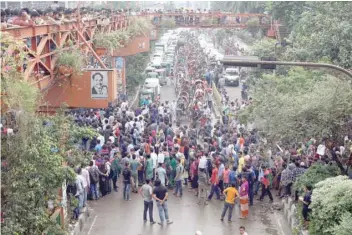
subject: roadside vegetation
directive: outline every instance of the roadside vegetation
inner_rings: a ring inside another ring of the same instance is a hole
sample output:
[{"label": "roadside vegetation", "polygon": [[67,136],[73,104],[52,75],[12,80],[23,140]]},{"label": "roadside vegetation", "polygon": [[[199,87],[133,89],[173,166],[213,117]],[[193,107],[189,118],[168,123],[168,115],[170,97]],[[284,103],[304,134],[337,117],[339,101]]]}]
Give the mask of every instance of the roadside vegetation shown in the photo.
[{"label": "roadside vegetation", "polygon": [[[46,233],[55,234],[66,234],[66,227],[62,228],[51,217],[56,208],[66,205],[60,205],[59,190],[67,183],[73,182],[77,178],[73,168],[87,162],[88,158],[83,152],[75,148],[76,142],[84,137],[91,138],[97,134],[94,130],[84,127],[80,127],[74,124],[73,120],[64,115],[64,109],[55,116],[45,116],[35,113],[42,98],[39,93],[38,89],[29,82],[24,80],[24,75],[21,69],[29,53],[22,49],[26,46],[23,42],[16,40],[4,32],[1,37],[1,63],[3,67],[1,74],[1,85],[2,117],[6,118],[6,122],[13,127],[13,134],[1,135],[1,209],[3,221],[1,227],[2,234],[42,234]],[[69,216],[72,209],[70,200],[67,204]],[[54,209],[49,208],[49,203],[54,204]]]}]

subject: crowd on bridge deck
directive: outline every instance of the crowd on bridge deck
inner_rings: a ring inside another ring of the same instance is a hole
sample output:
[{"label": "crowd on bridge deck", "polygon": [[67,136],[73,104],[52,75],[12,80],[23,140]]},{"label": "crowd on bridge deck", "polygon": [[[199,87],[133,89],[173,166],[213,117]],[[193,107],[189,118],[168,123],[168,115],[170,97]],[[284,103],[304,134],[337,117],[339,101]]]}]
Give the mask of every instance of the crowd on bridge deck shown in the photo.
[{"label": "crowd on bridge deck", "polygon": [[[143,9],[145,10],[120,9],[116,10],[104,8],[98,9],[94,9],[89,7],[73,8],[65,8],[57,4],[53,4],[45,10],[24,8],[20,9],[1,9],[1,29],[11,28],[24,26],[47,25],[59,25],[71,22],[76,22],[79,20],[84,23],[85,22],[94,19],[99,19],[104,20],[104,23],[108,23],[110,15],[116,16],[120,15],[125,16],[130,16],[154,14],[165,14],[170,13],[179,14],[181,15],[175,16],[175,20],[179,23],[181,19],[183,23],[188,24],[199,21],[199,15],[206,15],[220,13],[220,10],[195,9],[197,10],[181,8],[172,10]],[[227,16],[223,15],[224,16],[217,16],[218,24],[225,23]],[[240,23],[244,20],[239,15],[235,19],[236,23]],[[191,15],[185,16],[188,14],[198,14],[198,16],[192,17]]]}]

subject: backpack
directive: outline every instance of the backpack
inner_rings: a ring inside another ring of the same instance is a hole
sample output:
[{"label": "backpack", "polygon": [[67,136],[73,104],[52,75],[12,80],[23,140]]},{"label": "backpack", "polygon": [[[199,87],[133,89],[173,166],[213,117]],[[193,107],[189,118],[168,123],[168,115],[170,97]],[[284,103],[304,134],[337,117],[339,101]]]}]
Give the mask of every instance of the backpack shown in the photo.
[{"label": "backpack", "polygon": [[90,181],[94,183],[100,182],[99,181],[99,174],[96,168],[94,167],[90,167],[88,171],[89,173]]},{"label": "backpack", "polygon": [[130,176],[130,173],[128,172],[130,172],[128,168],[125,168],[122,173],[124,178],[124,181],[128,181]]},{"label": "backpack", "polygon": [[66,191],[67,195],[72,194],[74,196],[76,195],[77,191],[77,187],[75,182],[71,184],[66,185],[68,186],[67,187]]}]

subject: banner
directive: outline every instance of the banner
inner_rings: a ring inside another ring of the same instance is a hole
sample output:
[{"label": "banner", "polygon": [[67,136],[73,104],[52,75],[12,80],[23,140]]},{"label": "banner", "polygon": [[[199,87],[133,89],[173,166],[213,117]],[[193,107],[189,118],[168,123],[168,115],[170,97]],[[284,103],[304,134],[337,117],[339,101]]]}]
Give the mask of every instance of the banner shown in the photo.
[{"label": "banner", "polygon": [[125,97],[125,89],[126,85],[125,78],[125,59],[122,57],[115,57],[115,67],[117,71],[117,89],[118,95],[120,99],[124,99]]},{"label": "banner", "polygon": [[108,97],[108,75],[107,71],[92,71],[91,74],[91,98],[94,99],[107,99]]}]

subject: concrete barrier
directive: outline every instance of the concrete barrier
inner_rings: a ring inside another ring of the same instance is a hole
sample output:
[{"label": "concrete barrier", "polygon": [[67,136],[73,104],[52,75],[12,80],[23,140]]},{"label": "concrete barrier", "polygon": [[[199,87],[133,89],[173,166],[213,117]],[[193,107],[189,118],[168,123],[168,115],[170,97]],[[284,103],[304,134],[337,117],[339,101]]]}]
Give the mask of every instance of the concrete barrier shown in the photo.
[{"label": "concrete barrier", "polygon": [[212,88],[213,98],[212,96],[213,102],[213,111],[215,115],[216,119],[220,119],[221,117],[222,109],[221,96],[214,82],[212,84]]},{"label": "concrete barrier", "polygon": [[297,209],[296,205],[292,199],[293,198],[289,197],[282,200],[282,201],[284,216],[286,220],[290,226],[292,231],[297,231],[293,234],[303,235],[307,235],[309,234],[307,230],[304,230],[300,229],[299,224],[299,222],[297,218],[297,213],[301,213],[301,211],[297,211]]}]

